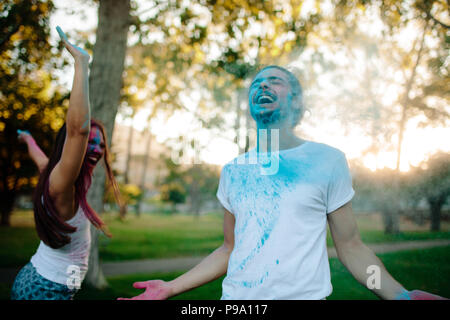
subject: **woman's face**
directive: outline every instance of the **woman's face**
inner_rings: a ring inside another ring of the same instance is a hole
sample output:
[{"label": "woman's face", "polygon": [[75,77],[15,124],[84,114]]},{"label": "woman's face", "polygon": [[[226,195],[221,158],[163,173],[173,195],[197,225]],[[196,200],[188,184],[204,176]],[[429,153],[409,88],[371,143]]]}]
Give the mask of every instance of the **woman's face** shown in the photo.
[{"label": "woman's face", "polygon": [[105,151],[105,147],[104,138],[100,129],[95,126],[91,126],[88,144],[86,154],[86,160],[88,164],[94,167],[100,160],[103,156]]}]

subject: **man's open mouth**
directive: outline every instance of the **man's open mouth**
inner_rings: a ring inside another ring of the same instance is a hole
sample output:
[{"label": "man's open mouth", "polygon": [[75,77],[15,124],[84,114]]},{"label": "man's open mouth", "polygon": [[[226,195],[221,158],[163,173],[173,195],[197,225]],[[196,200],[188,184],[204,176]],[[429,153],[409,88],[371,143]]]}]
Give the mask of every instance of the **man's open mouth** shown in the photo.
[{"label": "man's open mouth", "polygon": [[255,101],[256,103],[261,105],[264,104],[269,104],[275,102],[277,99],[276,95],[274,95],[268,92],[263,92],[256,97]]}]

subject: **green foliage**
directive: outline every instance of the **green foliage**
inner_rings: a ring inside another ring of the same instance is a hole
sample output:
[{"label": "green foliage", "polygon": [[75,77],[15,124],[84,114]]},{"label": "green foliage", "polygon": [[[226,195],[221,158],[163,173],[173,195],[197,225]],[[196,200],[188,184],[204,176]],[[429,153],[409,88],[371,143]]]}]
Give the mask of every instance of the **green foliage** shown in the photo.
[{"label": "green foliage", "polygon": [[[441,152],[437,152],[419,166],[414,168],[407,172],[397,172],[396,170],[388,169],[378,170],[373,172],[362,166],[353,165],[353,182],[356,195],[353,201],[353,205],[356,210],[385,212],[394,211],[406,214],[408,217],[413,218],[419,223],[423,223],[422,211],[418,208],[420,202],[425,199],[428,204],[432,220],[436,218],[439,225],[440,218],[440,213],[442,208],[447,202],[450,196],[450,157],[447,153]],[[433,210],[437,210],[434,217]]]},{"label": "green foliage", "polygon": [[215,195],[218,187],[219,177],[219,171],[215,167],[204,164],[201,165],[195,164],[183,171],[183,181],[189,196],[192,211],[197,214],[200,212],[201,208],[205,201],[215,199]]},{"label": "green foliage", "polygon": [[354,203],[355,210],[372,211],[377,211],[382,212],[390,207],[398,209],[395,205],[400,201],[400,190],[396,184],[398,175],[396,171],[388,168],[386,168],[372,172],[364,166],[358,166],[354,165],[352,171],[353,181],[353,185],[356,195],[352,202]]},{"label": "green foliage", "polygon": [[[136,205],[138,201],[142,195],[142,191],[139,187],[139,186],[132,184],[126,184],[119,182],[118,184],[120,193],[123,200],[127,205]],[[107,202],[111,204],[115,204],[116,202],[113,189],[109,188],[106,192],[105,198],[105,202]]]},{"label": "green foliage", "polygon": [[186,192],[182,185],[180,183],[176,182],[170,182],[172,183],[165,184],[160,187],[161,195],[161,200],[172,203],[174,205],[182,203],[184,203],[186,198]]},{"label": "green foliage", "polygon": [[217,167],[205,164],[196,164],[183,166],[176,164],[170,159],[165,158],[164,161],[167,174],[160,182],[161,200],[173,203],[173,204],[184,203],[187,196],[191,205],[191,210],[197,214],[200,212],[201,208],[205,201],[215,199],[215,194],[217,190],[219,178],[219,171]]},{"label": "green foliage", "polygon": [[[132,38],[123,91],[126,107],[139,108],[144,106],[152,109],[150,119],[157,113],[164,113],[167,117],[179,109],[194,113],[205,128],[224,128],[226,117],[236,114],[235,103],[236,94],[255,70],[266,64],[285,65],[299,58],[305,48],[314,49],[310,59],[301,55],[305,62],[302,75],[312,107],[323,108],[314,115],[328,115],[334,107],[339,120],[352,129],[356,126],[374,140],[365,152],[374,154],[395,147],[393,138],[403,130],[394,119],[401,117],[401,110],[405,108],[405,119],[425,115],[419,126],[445,125],[450,118],[446,107],[448,100],[448,29],[443,22],[449,5],[444,1],[379,1],[361,0],[357,1],[337,0],[331,2],[331,10],[322,1],[313,1],[313,10],[307,13],[302,1],[223,1],[186,3],[177,1],[159,2],[149,9],[143,10],[135,2],[133,12]],[[420,75],[416,73],[409,90],[408,82],[418,53],[421,34],[425,30],[427,40],[419,61]],[[402,47],[398,34],[416,26],[418,37],[411,48]],[[201,95],[197,110],[183,101],[182,96],[191,96],[193,91]],[[327,82],[323,87],[318,77],[331,75],[338,92],[335,97]],[[392,88],[396,86],[394,101],[386,103],[382,92]],[[328,54],[342,51],[350,63],[345,64],[340,55]],[[355,63],[361,52],[365,56],[361,73],[361,63]],[[314,93],[310,87],[318,88]],[[421,29],[427,23],[427,29]]]},{"label": "green foliage", "polygon": [[[138,109],[144,105],[152,110],[150,117],[159,112],[170,116],[177,108],[194,112],[205,128],[212,125],[220,128],[222,115],[211,111],[218,107],[228,110],[232,107],[231,102],[237,88],[243,87],[243,80],[253,73],[262,64],[287,63],[294,53],[300,52],[307,42],[307,35],[321,20],[320,13],[313,14],[304,19],[301,15],[303,1],[297,0],[282,3],[277,1],[227,1],[182,2],[178,1],[157,2],[153,7],[141,9],[138,3],[133,3],[131,31],[132,35],[127,60],[123,93],[123,106]],[[181,98],[183,94],[190,96],[193,89],[200,93],[199,110],[192,110]]]},{"label": "green foliage", "polygon": [[407,189],[414,199],[421,199],[425,198],[428,204],[432,223],[431,228],[432,231],[440,231],[441,213],[442,209],[450,197],[450,157],[448,153],[438,152],[430,157],[421,167],[415,168],[412,171],[410,180],[410,184]]},{"label": "green foliage", "polygon": [[167,174],[162,180],[156,183],[159,184],[160,194],[161,200],[167,202],[171,203],[175,209],[176,204],[184,203],[186,198],[186,191],[183,185],[182,180],[182,171],[181,166],[174,163],[171,159],[167,158],[163,158],[163,162],[165,163],[165,169],[167,170]]},{"label": "green foliage", "polygon": [[450,115],[448,107],[450,101],[448,51],[448,29],[441,23],[448,14],[448,2],[442,1],[338,1],[333,1],[334,6],[328,15],[324,15],[316,29],[308,34],[310,55],[302,55],[301,61],[308,101],[319,126],[321,116],[330,118],[330,113],[336,117],[345,129],[347,134],[360,132],[371,140],[362,156],[396,151],[400,160],[402,153],[402,143],[406,128],[411,128],[409,120],[417,121],[417,128],[425,127],[448,126]]},{"label": "green foliage", "polygon": [[443,206],[450,196],[450,156],[448,153],[438,152],[431,157],[424,163],[425,169],[421,169],[422,178],[419,184],[424,196],[431,202],[440,202]]},{"label": "green foliage", "polygon": [[16,1],[3,1],[0,7],[2,14],[0,18],[0,28],[2,35],[0,47],[0,183],[2,224],[8,224],[9,216],[15,196],[17,192],[30,190],[37,182],[37,170],[29,158],[24,145],[20,145],[17,139],[17,129],[28,130],[46,153],[50,152],[52,140],[56,131],[60,128],[64,121],[65,110],[67,106],[67,97],[60,88],[52,85],[53,77],[51,73],[52,68],[65,62],[56,58],[55,50],[49,42],[49,32],[48,21],[53,8],[52,1]]}]

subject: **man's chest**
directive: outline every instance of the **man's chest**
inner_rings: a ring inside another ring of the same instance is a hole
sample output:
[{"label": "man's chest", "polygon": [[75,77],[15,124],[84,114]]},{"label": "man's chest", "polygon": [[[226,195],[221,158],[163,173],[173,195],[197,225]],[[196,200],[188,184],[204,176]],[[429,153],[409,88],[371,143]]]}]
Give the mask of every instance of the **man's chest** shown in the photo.
[{"label": "man's chest", "polygon": [[295,168],[273,175],[261,175],[258,168],[251,167],[249,168],[235,168],[230,173],[229,179],[228,198],[233,208],[235,215],[257,213],[268,215],[275,214],[281,210],[288,211],[301,212],[312,208],[316,210],[321,208],[326,209],[326,194],[328,186],[328,180],[326,175],[314,174],[314,168]]}]

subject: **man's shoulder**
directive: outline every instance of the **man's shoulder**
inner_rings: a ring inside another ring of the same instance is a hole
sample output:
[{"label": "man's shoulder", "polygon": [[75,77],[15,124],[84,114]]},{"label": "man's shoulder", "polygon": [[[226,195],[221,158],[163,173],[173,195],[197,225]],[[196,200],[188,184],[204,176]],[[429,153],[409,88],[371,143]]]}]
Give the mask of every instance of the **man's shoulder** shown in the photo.
[{"label": "man's shoulder", "polygon": [[339,149],[337,148],[324,143],[316,142],[312,141],[308,141],[308,152],[309,152],[318,156],[325,157],[330,160],[334,158],[338,158],[345,157],[345,153]]}]

